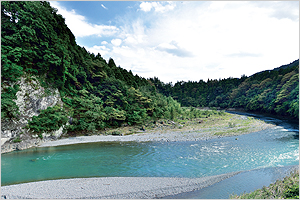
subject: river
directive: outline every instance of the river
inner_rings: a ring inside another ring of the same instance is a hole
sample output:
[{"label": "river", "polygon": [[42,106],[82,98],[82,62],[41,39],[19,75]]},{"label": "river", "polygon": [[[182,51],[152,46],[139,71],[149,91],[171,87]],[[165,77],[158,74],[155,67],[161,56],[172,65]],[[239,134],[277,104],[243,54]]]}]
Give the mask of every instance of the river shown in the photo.
[{"label": "river", "polygon": [[[298,124],[290,123],[286,121],[267,117],[260,118],[262,119],[274,122],[278,125],[274,128],[239,136],[218,138],[205,141],[181,142],[105,142],[48,147],[33,148],[21,151],[12,152],[1,155],[1,182],[2,186],[20,183],[45,180],[68,178],[91,177],[186,177],[191,178],[215,175],[239,171],[245,172],[237,175],[235,181],[247,177],[266,177],[263,179],[269,181],[262,181],[251,188],[257,189],[262,184],[268,184],[275,181],[274,176],[269,174],[277,174],[276,169],[284,168],[286,170],[290,166],[299,165],[299,128]],[[229,193],[233,192],[238,193],[243,191],[243,188],[232,190],[227,190],[223,193],[228,196],[208,196],[203,195],[205,190],[203,188],[201,195],[196,193],[185,194],[173,198],[228,198]],[[207,194],[213,194],[210,190],[220,191],[220,187],[226,182],[221,182],[213,187],[205,188]],[[234,183],[229,178],[227,185]]]}]

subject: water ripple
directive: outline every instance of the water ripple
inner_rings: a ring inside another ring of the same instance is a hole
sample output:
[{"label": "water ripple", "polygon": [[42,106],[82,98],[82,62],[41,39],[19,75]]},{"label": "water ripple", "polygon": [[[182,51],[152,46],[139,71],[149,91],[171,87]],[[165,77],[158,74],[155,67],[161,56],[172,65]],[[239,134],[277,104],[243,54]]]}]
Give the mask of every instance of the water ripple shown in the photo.
[{"label": "water ripple", "polygon": [[50,147],[40,148],[36,150],[27,150],[19,152],[14,152],[2,155],[1,170],[1,177],[2,184],[50,179],[74,177],[115,176],[151,176],[174,177],[199,177],[267,167],[293,165],[299,163],[299,139],[294,136],[296,132],[286,131],[282,128],[278,128],[240,136],[238,141],[233,137],[228,137],[204,141],[190,142],[152,142],[138,143],[134,142],[98,143],[83,144],[55,147]]}]

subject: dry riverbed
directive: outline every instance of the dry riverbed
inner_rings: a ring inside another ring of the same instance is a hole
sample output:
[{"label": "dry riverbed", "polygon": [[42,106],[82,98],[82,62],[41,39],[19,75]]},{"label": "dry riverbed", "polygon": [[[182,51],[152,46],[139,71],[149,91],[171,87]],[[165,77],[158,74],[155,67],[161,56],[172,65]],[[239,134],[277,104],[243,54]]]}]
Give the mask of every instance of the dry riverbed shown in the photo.
[{"label": "dry riverbed", "polygon": [[217,116],[215,115],[208,118],[201,118],[190,120],[180,120],[175,122],[170,120],[162,120],[155,123],[150,123],[143,126],[124,127],[108,130],[105,132],[99,133],[95,135],[72,137],[46,142],[40,145],[40,147],[64,145],[83,143],[113,141],[134,141],[138,142],[155,141],[175,142],[178,141],[190,141],[205,140],[217,137],[232,136],[236,136],[275,127],[275,125],[269,122],[268,123],[258,119],[241,115],[225,113],[224,115]]}]

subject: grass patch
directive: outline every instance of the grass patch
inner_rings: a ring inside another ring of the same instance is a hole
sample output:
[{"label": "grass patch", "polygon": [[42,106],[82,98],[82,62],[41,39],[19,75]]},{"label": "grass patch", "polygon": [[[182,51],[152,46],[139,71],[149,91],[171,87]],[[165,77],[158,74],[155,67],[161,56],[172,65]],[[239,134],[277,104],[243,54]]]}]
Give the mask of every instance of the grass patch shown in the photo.
[{"label": "grass patch", "polygon": [[237,132],[244,132],[248,131],[248,128],[246,127],[241,128],[237,129]]},{"label": "grass patch", "polygon": [[211,111],[213,112],[206,111],[205,115],[201,116],[197,118],[187,119],[178,118],[173,120],[177,125],[173,126],[168,123],[168,120],[164,122],[163,127],[159,122],[158,125],[160,126],[152,127],[146,127],[146,131],[154,132],[158,130],[163,132],[167,132],[168,130],[184,132],[189,132],[187,131],[203,133],[218,136],[234,136],[259,131],[274,126],[271,124],[266,123],[263,121],[259,120],[252,117],[248,117],[222,112],[222,114],[218,114],[219,111]]},{"label": "grass patch", "polygon": [[[164,119],[144,121],[144,123],[137,125],[128,125],[116,128],[107,128],[104,130],[98,132],[98,135],[129,135],[141,133],[145,132],[150,134],[158,131],[162,133],[172,131],[173,132],[179,131],[189,135],[189,132],[195,132],[208,134],[218,136],[235,136],[248,133],[262,130],[274,126],[271,124],[265,123],[264,121],[258,120],[252,117],[248,117],[242,116],[236,114],[232,114],[221,111],[214,111],[194,109],[193,111],[197,117],[191,118],[184,118],[180,115],[176,118],[172,120]],[[190,112],[190,108],[186,108],[186,112]]]},{"label": "grass patch", "polygon": [[120,131],[115,131],[111,132],[111,134],[117,136],[122,135]]},{"label": "grass patch", "polygon": [[22,140],[18,137],[12,141],[15,143],[20,143]]}]

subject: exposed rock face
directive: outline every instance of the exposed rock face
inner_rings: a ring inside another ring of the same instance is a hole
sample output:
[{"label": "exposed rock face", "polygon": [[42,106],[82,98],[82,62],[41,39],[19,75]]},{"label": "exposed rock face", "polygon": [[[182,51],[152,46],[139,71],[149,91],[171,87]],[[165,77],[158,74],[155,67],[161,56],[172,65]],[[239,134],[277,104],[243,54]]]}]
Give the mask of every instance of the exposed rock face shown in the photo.
[{"label": "exposed rock face", "polygon": [[[38,80],[34,77],[30,75],[30,78],[21,77],[20,81],[15,84],[19,84],[19,90],[16,95],[18,99],[14,100],[19,108],[20,115],[18,116],[18,120],[11,120],[7,119],[1,121],[1,153],[7,152],[9,151],[25,149],[37,145],[43,141],[39,138],[34,138],[30,136],[26,129],[24,129],[30,119],[34,116],[39,116],[39,110],[45,110],[50,106],[52,107],[56,105],[62,106],[63,104],[58,89],[45,88],[41,86]],[[44,134],[45,140],[52,138],[58,138],[62,133],[63,126],[59,130],[52,133]],[[19,143],[14,143],[12,139],[18,137],[23,141]]]},{"label": "exposed rock face", "polygon": [[31,147],[40,145],[42,142],[43,141],[39,138],[35,138],[35,139],[30,138],[30,139],[23,140],[19,143],[9,142],[7,142],[1,146],[1,153],[5,153],[17,150],[23,150]]},{"label": "exposed rock face", "polygon": [[20,120],[24,120],[24,123],[28,118],[32,118],[33,116],[37,116],[39,113],[39,109],[43,110],[47,109],[47,107],[51,106],[51,107],[57,104],[63,105],[62,104],[62,103],[58,89],[54,89],[48,88],[47,90],[41,86],[39,82],[36,80],[31,79],[31,81],[26,81],[26,79],[22,77],[20,83],[20,89],[17,93],[17,98],[16,103],[19,108],[19,112],[21,113]]}]

